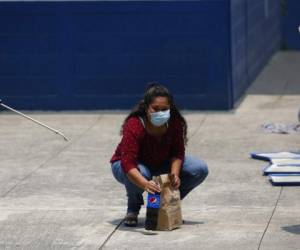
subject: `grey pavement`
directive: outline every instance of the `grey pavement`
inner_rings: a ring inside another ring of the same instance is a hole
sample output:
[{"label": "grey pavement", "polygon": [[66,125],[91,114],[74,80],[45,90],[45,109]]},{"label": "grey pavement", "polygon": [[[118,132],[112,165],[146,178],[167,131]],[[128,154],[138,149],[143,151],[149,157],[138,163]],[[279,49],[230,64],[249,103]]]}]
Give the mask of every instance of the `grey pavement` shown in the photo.
[{"label": "grey pavement", "polygon": [[289,135],[267,134],[260,131],[260,125],[267,122],[297,122],[297,116],[300,105],[300,53],[292,52],[280,52],[274,56],[240,101],[235,110],[227,112],[184,112],[189,126],[189,143],[187,149],[187,154],[198,156],[207,162],[210,173],[206,181],[196,189],[182,202],[183,216],[186,223],[179,229],[169,232],[157,232],[149,233],[142,228],[145,217],[145,208],[141,210],[139,227],[132,229],[126,228],[120,224],[126,209],[126,198],[124,188],[113,179],[110,169],[109,160],[120,138],[119,131],[126,112],[25,112],[33,117],[51,126],[61,130],[71,141],[66,142],[58,136],[11,112],[0,111],[0,249],[193,249],[214,250],[218,249],[239,250],[300,250],[300,187],[273,187],[262,174],[262,168],[268,163],[248,158],[251,151],[300,151],[300,134]]}]

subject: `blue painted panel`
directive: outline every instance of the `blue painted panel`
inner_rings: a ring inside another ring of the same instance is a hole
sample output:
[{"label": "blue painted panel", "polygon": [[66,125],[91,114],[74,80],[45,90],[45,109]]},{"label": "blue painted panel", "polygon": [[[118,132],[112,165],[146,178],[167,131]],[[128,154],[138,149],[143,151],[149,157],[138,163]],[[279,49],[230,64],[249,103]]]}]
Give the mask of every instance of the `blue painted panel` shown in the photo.
[{"label": "blue painted panel", "polygon": [[283,20],[282,24],[283,34],[283,46],[285,49],[296,50],[300,50],[300,29],[299,31],[300,23],[300,1],[298,0],[285,0],[286,3],[283,7],[283,16],[282,20]]},{"label": "blue painted panel", "polygon": [[225,0],[208,1],[148,2],[28,2],[0,3],[0,49],[3,56],[0,62],[0,76],[1,98],[15,107],[23,109],[88,109],[111,108],[130,108],[140,97],[146,82],[156,80],[165,84],[174,92],[176,100],[182,108],[199,109],[227,109],[232,107],[230,60],[229,0]]},{"label": "blue painted panel", "polygon": [[233,90],[234,100],[237,100],[244,92],[249,85],[256,77],[274,53],[279,49],[281,36],[280,27],[280,4],[279,0],[231,0],[231,36],[232,72]]},{"label": "blue painted panel", "polygon": [[[248,81],[252,82],[273,54],[279,49],[280,45],[281,38],[280,25],[280,0],[273,1],[267,0],[262,0],[258,1],[257,6],[254,8],[251,0],[247,0],[248,25],[247,28],[248,29],[247,34],[248,39],[247,46],[247,54],[248,76],[249,77]],[[257,14],[253,16],[254,10]]]},{"label": "blue painted panel", "polygon": [[56,17],[56,13],[47,8],[31,9],[29,4],[20,6],[18,3],[11,4],[7,3],[0,3],[0,10],[0,84],[1,88],[0,93],[1,97],[9,103],[18,107],[33,108],[41,108],[40,103],[34,104],[39,97],[45,102],[48,100],[54,100],[59,91],[59,83],[56,76],[57,70],[58,55],[56,36],[55,38],[57,26]]}]

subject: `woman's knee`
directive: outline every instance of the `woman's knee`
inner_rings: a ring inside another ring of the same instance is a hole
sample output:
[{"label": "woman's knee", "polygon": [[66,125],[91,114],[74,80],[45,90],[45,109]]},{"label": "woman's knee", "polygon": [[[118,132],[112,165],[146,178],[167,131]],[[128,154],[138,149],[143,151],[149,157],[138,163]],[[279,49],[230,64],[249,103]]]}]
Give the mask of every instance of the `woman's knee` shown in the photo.
[{"label": "woman's knee", "polygon": [[208,175],[208,169],[207,164],[203,161],[199,162],[196,166],[197,166],[195,172],[194,178],[196,178],[198,180],[197,183],[201,183],[205,180]]},{"label": "woman's knee", "polygon": [[[132,186],[135,187],[135,183],[134,185],[128,178],[121,165],[121,161],[117,161],[113,163],[112,162],[111,169],[112,167],[112,172],[116,180],[121,183],[128,187]],[[147,180],[151,180],[152,177],[150,172],[148,168],[146,166],[142,164],[138,164],[138,169],[143,177],[147,179]]]},{"label": "woman's knee", "polygon": [[138,164],[138,168],[142,176],[148,180],[151,180],[152,176],[150,171],[146,166],[142,164]]},{"label": "woman's knee", "polygon": [[208,167],[205,161],[192,157],[185,157],[187,158],[185,161],[183,168],[183,172],[187,172],[190,175],[201,178],[206,178],[209,172],[208,169]]},{"label": "woman's knee", "polygon": [[113,175],[117,181],[123,184],[124,184],[126,176],[121,166],[121,165],[120,161],[117,161],[112,163],[111,168]]},{"label": "woman's knee", "polygon": [[205,176],[203,177],[207,177],[209,172],[208,168],[207,163],[202,160],[201,161],[199,165],[199,169],[200,175]]}]

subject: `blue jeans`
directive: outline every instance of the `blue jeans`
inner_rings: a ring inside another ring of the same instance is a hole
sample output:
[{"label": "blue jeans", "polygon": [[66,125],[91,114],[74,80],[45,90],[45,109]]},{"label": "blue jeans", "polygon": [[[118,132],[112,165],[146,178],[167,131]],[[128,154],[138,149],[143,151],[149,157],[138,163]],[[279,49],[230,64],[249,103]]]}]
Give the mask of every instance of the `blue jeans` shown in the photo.
[{"label": "blue jeans", "polygon": [[[204,181],[208,174],[208,170],[207,166],[205,162],[199,159],[190,156],[186,156],[183,163],[181,170],[180,175],[181,184],[179,188],[182,199],[193,189],[197,186]],[[127,213],[128,212],[138,213],[140,209],[144,202],[142,194],[145,191],[134,184],[128,179],[121,166],[121,161],[117,161],[112,163],[112,171],[114,176],[117,181],[125,185],[126,190],[128,199]],[[170,165],[166,162],[156,173],[150,172],[149,168],[142,164],[138,164],[139,171],[147,180],[151,180],[153,175],[157,175],[171,172],[170,171]]]}]

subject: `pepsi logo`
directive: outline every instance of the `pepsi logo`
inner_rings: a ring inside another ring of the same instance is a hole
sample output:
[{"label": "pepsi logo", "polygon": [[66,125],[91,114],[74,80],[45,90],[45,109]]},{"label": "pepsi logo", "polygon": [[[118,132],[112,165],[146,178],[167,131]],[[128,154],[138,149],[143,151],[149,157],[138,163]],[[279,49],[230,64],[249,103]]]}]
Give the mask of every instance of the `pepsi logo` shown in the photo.
[{"label": "pepsi logo", "polygon": [[150,203],[156,203],[157,201],[156,197],[150,197],[149,200]]}]

